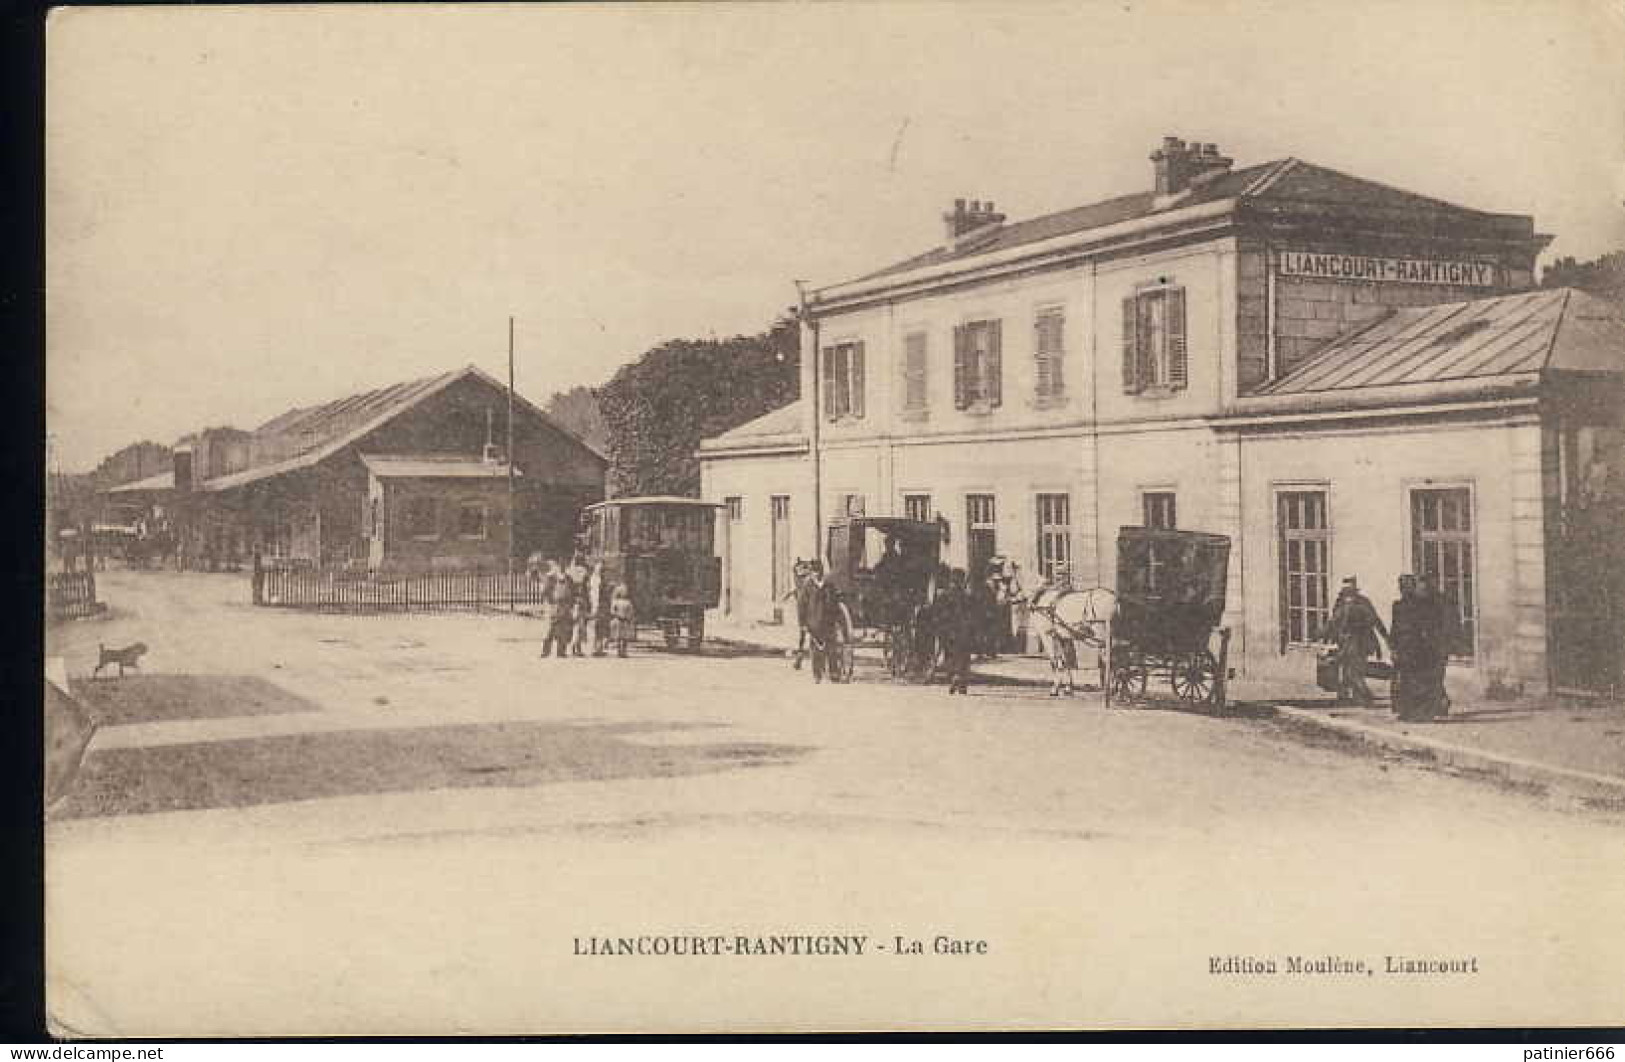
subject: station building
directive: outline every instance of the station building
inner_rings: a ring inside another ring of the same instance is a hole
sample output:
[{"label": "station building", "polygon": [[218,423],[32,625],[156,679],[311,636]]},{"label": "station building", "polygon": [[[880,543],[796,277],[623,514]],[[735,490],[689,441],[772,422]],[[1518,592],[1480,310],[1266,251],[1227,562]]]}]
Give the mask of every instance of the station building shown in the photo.
[{"label": "station building", "polygon": [[1616,309],[1579,291],[1534,289],[1536,256],[1548,242],[1529,217],[1472,210],[1291,158],[1238,169],[1212,145],[1168,138],[1151,154],[1151,189],[1035,219],[1011,222],[989,202],[955,201],[941,245],[873,273],[810,293],[803,316],[802,400],[701,444],[702,496],[725,506],[723,607],[744,622],[784,616],[794,558],[817,556],[821,529],[837,513],[944,518],[949,526],[948,562],[973,569],[995,553],[1018,561],[1026,586],[1061,576],[1078,586],[1114,585],[1116,532],[1127,524],[1223,533],[1232,539],[1226,616],[1233,666],[1242,677],[1305,680],[1341,578],[1354,574],[1385,615],[1400,573],[1432,571],[1463,615],[1450,682],[1474,687],[1604,689],[1619,685],[1621,588],[1597,573],[1622,566],[1601,528],[1620,511],[1625,325]]}]

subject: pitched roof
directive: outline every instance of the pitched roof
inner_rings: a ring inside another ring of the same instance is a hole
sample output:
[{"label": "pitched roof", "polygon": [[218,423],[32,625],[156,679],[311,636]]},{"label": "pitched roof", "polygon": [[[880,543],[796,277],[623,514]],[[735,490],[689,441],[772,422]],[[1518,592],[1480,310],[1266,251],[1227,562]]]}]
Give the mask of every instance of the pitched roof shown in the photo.
[{"label": "pitched roof", "polygon": [[148,491],[168,491],[174,489],[174,478],[172,469],[147,478],[118,485],[108,489],[104,492],[110,494],[125,493],[132,493]]},{"label": "pitched roof", "polygon": [[1266,203],[1308,203],[1360,210],[1438,215],[1442,213],[1480,221],[1511,220],[1526,223],[1528,219],[1473,210],[1290,157],[1234,170],[1200,185],[1174,199],[1162,201],[1150,190],[1113,198],[1059,212],[989,228],[986,234],[948,246],[940,246],[865,275],[829,287],[856,284],[946,263],[968,260],[1060,237],[1233,198]]},{"label": "pitched roof", "polygon": [[1553,289],[1397,310],[1364,328],[1332,341],[1301,367],[1243,397],[1239,408],[1259,411],[1291,407],[1367,405],[1488,397],[1534,386],[1551,372],[1608,372],[1625,375],[1625,312],[1591,295],[1570,289]]},{"label": "pitched roof", "polygon": [[700,444],[702,451],[758,448],[768,446],[805,444],[806,438],[802,431],[802,407],[799,398],[726,432],[703,440]]},{"label": "pitched roof", "polygon": [[[473,364],[455,370],[341,398],[325,404],[291,410],[259,426],[253,433],[254,464],[249,468],[202,482],[199,489],[210,491],[225,490],[316,464],[461,379],[473,378],[502,391],[505,387]],[[602,461],[604,456],[519,394],[514,395],[517,405],[565,435]]]}]

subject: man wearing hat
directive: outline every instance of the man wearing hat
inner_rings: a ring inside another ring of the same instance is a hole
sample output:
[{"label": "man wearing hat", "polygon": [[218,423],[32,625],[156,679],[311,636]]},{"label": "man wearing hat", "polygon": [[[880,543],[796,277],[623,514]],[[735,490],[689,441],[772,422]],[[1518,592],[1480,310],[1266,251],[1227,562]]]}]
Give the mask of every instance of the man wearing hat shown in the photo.
[{"label": "man wearing hat", "polygon": [[1366,661],[1372,656],[1382,654],[1378,634],[1385,640],[1389,640],[1388,631],[1370,600],[1359,591],[1357,580],[1353,575],[1345,578],[1328,623],[1328,632],[1336,642],[1339,679],[1338,686],[1338,703],[1373,704],[1373,697],[1366,684],[1365,673]]},{"label": "man wearing hat", "polygon": [[822,683],[828,667],[830,641],[841,618],[840,599],[835,587],[826,580],[824,567],[821,561],[815,559],[810,566],[810,577],[804,585],[804,600],[798,600],[798,608],[802,613],[802,623],[811,641],[813,675],[815,683]]}]

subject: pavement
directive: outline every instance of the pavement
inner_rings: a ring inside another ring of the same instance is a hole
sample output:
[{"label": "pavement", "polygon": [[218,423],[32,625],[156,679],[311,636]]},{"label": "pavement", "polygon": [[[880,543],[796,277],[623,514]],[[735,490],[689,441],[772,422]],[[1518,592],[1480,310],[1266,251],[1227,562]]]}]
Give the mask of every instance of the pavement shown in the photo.
[{"label": "pavement", "polygon": [[[1228,685],[1232,705],[1266,709],[1300,727],[1425,759],[1449,768],[1485,774],[1536,791],[1625,806],[1625,703],[1597,699],[1525,698],[1509,701],[1474,700],[1455,703],[1447,717],[1427,724],[1398,720],[1383,698],[1368,708],[1342,706],[1314,685],[1236,679]],[[976,662],[972,672],[984,681],[1048,687],[1051,681],[1047,660],[1035,655],[1017,655]],[[713,634],[737,644],[787,651],[796,644],[793,624],[712,623]],[[1081,671],[1078,678],[1087,683],[1090,676]]]},{"label": "pavement", "polygon": [[[627,661],[538,659],[542,624],[507,615],[323,615],[252,607],[243,577],[107,572],[108,616],[50,629],[47,643],[99,722],[78,778],[46,820],[47,987],[53,1028],[63,1035],[130,1037],[980,1029],[1599,1024],[1625,1011],[1625,845],[1625,808],[1530,799],[1523,790],[1387,751],[1319,739],[1270,714],[1104,709],[1098,694],[1060,698],[992,671],[1033,674],[1041,661],[992,663],[967,697],[885,678],[875,652],[863,652],[853,684],[817,685],[782,659],[787,633],[681,653],[641,644]],[[864,956],[669,957],[594,953],[590,942],[648,934],[864,935]],[[1365,962],[1364,977],[1234,975],[1213,968],[1237,956],[1329,956]],[[149,644],[139,674],[87,682],[98,644]],[[1480,974],[1422,978],[1388,968],[1403,957],[1471,957]],[[938,950],[939,940],[985,942],[986,952]]]}]

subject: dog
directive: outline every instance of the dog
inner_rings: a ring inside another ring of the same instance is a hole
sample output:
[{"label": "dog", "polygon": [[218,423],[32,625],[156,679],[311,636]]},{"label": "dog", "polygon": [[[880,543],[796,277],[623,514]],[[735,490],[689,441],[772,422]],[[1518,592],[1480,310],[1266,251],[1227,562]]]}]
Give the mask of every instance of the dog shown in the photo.
[{"label": "dog", "polygon": [[116,664],[119,669],[119,677],[123,677],[125,667],[139,670],[139,658],[147,652],[147,646],[140,641],[124,647],[110,649],[99,643],[99,661],[92,673],[93,679],[104,667]]}]

